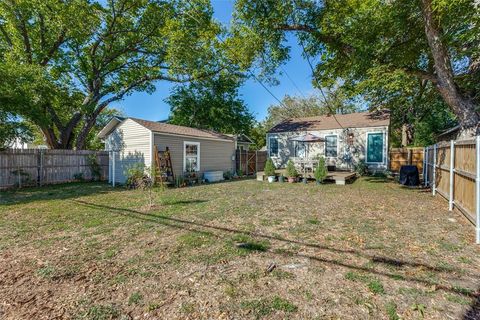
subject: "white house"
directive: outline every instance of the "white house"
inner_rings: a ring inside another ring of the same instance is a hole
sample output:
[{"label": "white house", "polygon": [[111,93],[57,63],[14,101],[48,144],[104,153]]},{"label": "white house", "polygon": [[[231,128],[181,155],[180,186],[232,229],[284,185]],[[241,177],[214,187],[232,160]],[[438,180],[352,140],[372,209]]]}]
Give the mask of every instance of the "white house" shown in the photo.
[{"label": "white house", "polygon": [[[355,164],[362,160],[373,170],[386,170],[388,166],[388,147],[390,116],[385,112],[360,112],[362,113],[339,114],[332,116],[320,116],[304,118],[289,119],[278,124],[267,132],[267,147],[268,153],[278,168],[284,168],[289,159],[298,158],[314,158],[320,155],[325,157],[327,165],[342,170],[353,169]],[[295,141],[295,138],[309,133],[320,138],[325,141],[310,143]]]}]

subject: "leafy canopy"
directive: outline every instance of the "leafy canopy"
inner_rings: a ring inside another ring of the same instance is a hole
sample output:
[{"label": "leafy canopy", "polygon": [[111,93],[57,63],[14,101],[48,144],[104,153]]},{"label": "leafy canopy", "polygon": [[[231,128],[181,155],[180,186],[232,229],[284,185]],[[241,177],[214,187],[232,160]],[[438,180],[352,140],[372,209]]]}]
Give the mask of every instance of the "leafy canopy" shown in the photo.
[{"label": "leafy canopy", "polygon": [[248,110],[245,104],[239,97],[238,88],[241,82],[237,77],[226,72],[223,72],[214,77],[192,82],[188,85],[176,86],[173,90],[169,98],[165,99],[171,107],[171,112],[169,123],[205,129],[213,130],[218,132],[232,134],[249,133],[254,121],[254,117]]}]

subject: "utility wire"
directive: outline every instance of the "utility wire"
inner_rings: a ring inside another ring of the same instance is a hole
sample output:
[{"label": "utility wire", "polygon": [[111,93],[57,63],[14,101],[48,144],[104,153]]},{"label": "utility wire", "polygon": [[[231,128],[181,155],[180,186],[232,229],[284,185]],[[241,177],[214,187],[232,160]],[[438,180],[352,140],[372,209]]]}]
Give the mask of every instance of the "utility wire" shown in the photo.
[{"label": "utility wire", "polygon": [[[341,123],[339,121],[336,116],[336,110],[332,110],[332,109],[329,105],[328,101],[320,83],[317,77],[316,73],[312,64],[310,60],[310,58],[306,51],[305,47],[302,40],[300,39],[299,38],[299,43],[302,49],[303,53],[312,72],[312,76],[317,85],[318,88],[324,100],[326,106],[330,111],[330,112],[337,123],[342,129],[345,129]],[[293,0],[294,10],[297,11],[299,10],[296,4],[296,0]],[[295,12],[292,17],[293,17],[295,24]]]},{"label": "utility wire", "polygon": [[[277,97],[274,95],[272,91],[268,89],[268,88],[254,73],[249,70],[247,70],[247,74],[249,74],[256,81],[281,105],[286,108],[287,108],[285,104]],[[188,12],[184,11],[183,13],[186,14],[199,23],[201,22],[197,19],[197,18],[193,16]],[[216,38],[223,44],[225,44],[224,40],[218,35],[216,35]],[[191,5],[191,3],[187,0],[187,3]],[[229,66],[227,66],[226,65],[227,71]],[[228,49],[228,45],[226,48]],[[230,70],[229,71],[232,73]]]}]

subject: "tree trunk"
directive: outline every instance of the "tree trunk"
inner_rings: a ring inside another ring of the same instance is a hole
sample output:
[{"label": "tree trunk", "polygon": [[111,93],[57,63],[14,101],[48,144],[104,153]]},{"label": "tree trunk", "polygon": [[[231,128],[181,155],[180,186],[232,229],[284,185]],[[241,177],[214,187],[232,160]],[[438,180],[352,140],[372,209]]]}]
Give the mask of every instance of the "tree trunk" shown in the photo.
[{"label": "tree trunk", "polygon": [[412,124],[404,123],[402,126],[402,143],[401,141],[402,147],[406,147],[412,144],[413,142],[414,132],[414,128]]},{"label": "tree trunk", "polygon": [[77,137],[76,144],[76,148],[77,150],[81,150],[85,149],[86,145],[87,137],[96,122],[96,116],[91,117],[85,121],[85,123]]},{"label": "tree trunk", "polygon": [[470,97],[462,95],[454,80],[454,76],[449,55],[447,49],[442,41],[442,30],[440,25],[433,12],[431,0],[422,0],[422,10],[425,23],[425,32],[427,39],[433,58],[436,81],[436,86],[441,96],[450,107],[457,117],[463,130],[474,130],[478,135],[480,127],[480,116],[476,111],[476,105]]}]

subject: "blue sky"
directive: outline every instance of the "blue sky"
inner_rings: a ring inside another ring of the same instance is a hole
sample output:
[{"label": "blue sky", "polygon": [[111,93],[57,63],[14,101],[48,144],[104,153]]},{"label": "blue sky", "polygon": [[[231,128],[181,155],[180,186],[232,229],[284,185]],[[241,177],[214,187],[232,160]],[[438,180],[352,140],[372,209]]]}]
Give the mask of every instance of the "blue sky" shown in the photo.
[{"label": "blue sky", "polygon": [[[282,99],[286,94],[291,95],[309,95],[315,92],[311,82],[311,71],[306,60],[301,56],[302,50],[297,44],[293,35],[289,37],[289,45],[291,45],[291,58],[283,67],[291,80],[284,74],[278,77],[279,85],[273,86],[268,86],[270,91],[278,98]],[[156,84],[157,90],[152,94],[137,92],[127,97],[122,101],[112,104],[112,106],[121,110],[128,116],[136,117],[154,121],[166,119],[169,114],[169,105],[164,102],[164,99],[168,97],[171,89],[174,84],[163,81]],[[246,82],[240,89],[241,98],[244,100],[248,108],[254,115],[257,120],[264,120],[269,106],[278,102],[258,83],[252,79]],[[229,0],[213,0],[212,3],[215,11],[214,17],[224,24],[228,25],[232,15],[233,7],[234,2]]]}]

